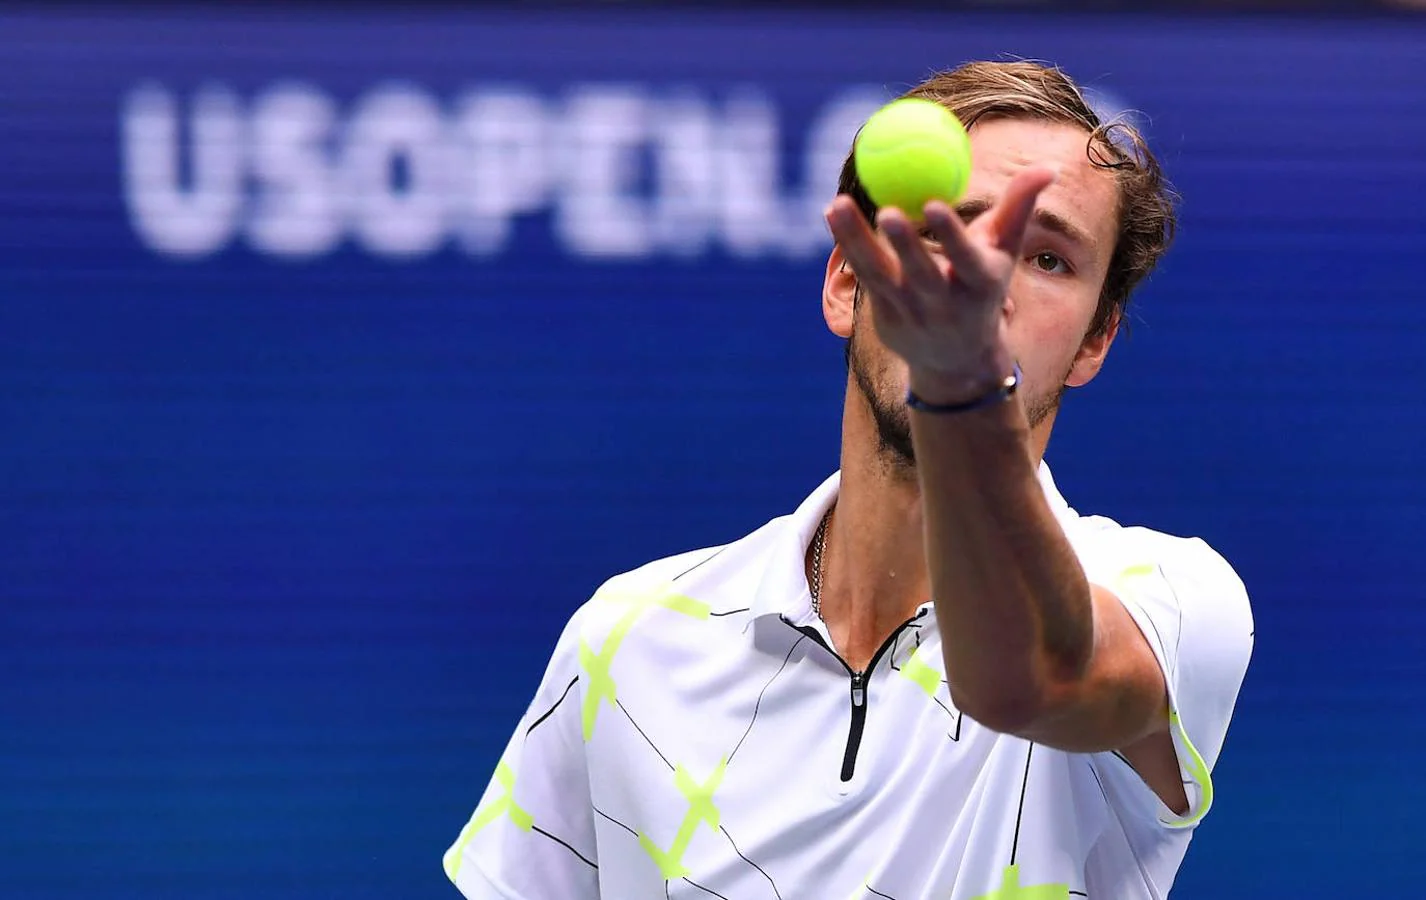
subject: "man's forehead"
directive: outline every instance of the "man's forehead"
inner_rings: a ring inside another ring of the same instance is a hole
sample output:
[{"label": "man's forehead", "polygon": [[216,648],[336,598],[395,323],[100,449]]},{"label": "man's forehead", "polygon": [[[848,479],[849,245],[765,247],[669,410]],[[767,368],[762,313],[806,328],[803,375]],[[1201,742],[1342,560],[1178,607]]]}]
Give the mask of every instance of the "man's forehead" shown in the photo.
[{"label": "man's forehead", "polygon": [[1090,133],[1070,124],[1027,120],[995,120],[978,124],[970,130],[973,166],[966,194],[957,206],[963,215],[976,214],[998,203],[1012,177],[1027,166],[1042,165],[1057,169],[1057,181],[1042,193],[1036,208],[1096,243],[1112,239],[1117,226],[1118,188],[1114,170],[1094,165],[1088,151]]}]

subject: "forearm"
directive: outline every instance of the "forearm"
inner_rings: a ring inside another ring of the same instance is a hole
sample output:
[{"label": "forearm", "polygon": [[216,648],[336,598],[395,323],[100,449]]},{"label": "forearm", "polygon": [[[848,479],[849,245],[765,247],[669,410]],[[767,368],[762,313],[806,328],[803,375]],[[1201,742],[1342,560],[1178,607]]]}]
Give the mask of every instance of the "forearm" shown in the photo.
[{"label": "forearm", "polygon": [[1043,494],[1029,448],[1029,427],[1018,402],[1009,401],[971,412],[946,416],[914,412],[910,414],[921,488],[929,575],[943,642],[947,678],[958,704],[979,718],[1010,727],[1046,711],[1062,688],[1072,686],[1085,671],[1093,650],[1095,632],[1090,588],[1081,567]]}]

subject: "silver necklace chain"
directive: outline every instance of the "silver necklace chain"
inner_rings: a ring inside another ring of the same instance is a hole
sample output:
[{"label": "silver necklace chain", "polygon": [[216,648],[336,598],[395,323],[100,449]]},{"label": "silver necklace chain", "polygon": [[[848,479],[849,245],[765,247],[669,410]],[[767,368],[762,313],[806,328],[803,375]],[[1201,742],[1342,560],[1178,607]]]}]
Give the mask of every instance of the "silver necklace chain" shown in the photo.
[{"label": "silver necklace chain", "polygon": [[823,577],[823,558],[826,540],[826,536],[832,513],[830,508],[822,519],[814,536],[813,543],[811,588],[810,593],[813,611],[818,618],[822,618],[820,597]]}]

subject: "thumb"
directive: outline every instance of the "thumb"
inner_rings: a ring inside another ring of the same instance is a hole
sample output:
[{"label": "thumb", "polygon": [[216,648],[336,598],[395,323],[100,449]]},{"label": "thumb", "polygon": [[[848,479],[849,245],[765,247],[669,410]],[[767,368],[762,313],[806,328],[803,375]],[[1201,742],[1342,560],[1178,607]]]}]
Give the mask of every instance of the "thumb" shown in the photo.
[{"label": "thumb", "polygon": [[1009,254],[1018,255],[1040,194],[1057,180],[1058,170],[1043,166],[1032,166],[1021,171],[1013,177],[1000,202],[993,211],[989,228],[991,245]]}]

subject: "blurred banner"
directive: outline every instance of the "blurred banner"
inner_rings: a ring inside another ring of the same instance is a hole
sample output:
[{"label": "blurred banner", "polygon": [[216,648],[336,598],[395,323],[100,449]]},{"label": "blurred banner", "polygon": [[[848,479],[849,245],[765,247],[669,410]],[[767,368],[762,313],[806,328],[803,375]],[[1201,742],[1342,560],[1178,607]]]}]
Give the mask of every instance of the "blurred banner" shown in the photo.
[{"label": "blurred banner", "polygon": [[0,897],[170,900],[452,897],[439,857],[467,819],[568,615],[604,578],[658,556],[733,539],[791,508],[836,466],[843,381],[842,345],[822,325],[818,298],[828,243],[820,218],[851,136],[869,111],[939,67],[1008,55],[1053,60],[1089,86],[1100,109],[1141,121],[1184,195],[1182,240],[1135,304],[1134,326],[1095,385],[1069,396],[1048,460],[1076,508],[1208,540],[1238,567],[1255,601],[1258,648],[1217,775],[1218,801],[1191,849],[1175,897],[1369,897],[1419,884],[1417,741],[1423,737],[1423,447],[1422,264],[1426,259],[1426,25],[1412,19],[715,10],[200,8],[175,5],[0,14],[0,542]]},{"label": "blurred banner", "polygon": [[329,256],[345,243],[378,260],[420,260],[450,245],[472,260],[493,262],[521,250],[512,233],[521,218],[549,216],[543,231],[559,255],[577,261],[695,259],[716,250],[740,259],[807,260],[826,251],[820,213],[855,129],[884,98],[883,90],[852,87],[832,93],[792,137],[799,146],[793,179],[783,179],[783,129],[789,110],[759,84],[719,88],[660,84],[656,80],[630,83],[575,81],[550,88],[531,82],[477,84],[442,97],[420,83],[377,82],[343,105],[324,85],[280,80],[244,97],[228,83],[206,84],[187,95],[159,81],[138,85],[123,99],[121,152],[126,206],[135,232],[150,252],[177,260],[208,258],[240,243],[264,259],[310,260]]}]

